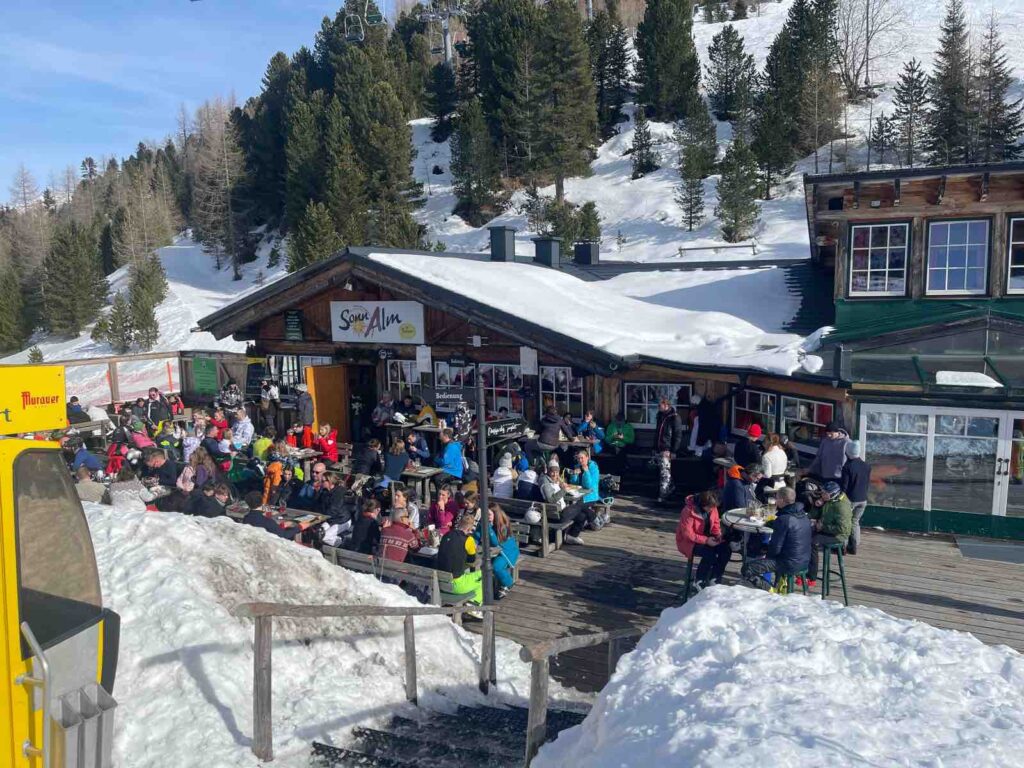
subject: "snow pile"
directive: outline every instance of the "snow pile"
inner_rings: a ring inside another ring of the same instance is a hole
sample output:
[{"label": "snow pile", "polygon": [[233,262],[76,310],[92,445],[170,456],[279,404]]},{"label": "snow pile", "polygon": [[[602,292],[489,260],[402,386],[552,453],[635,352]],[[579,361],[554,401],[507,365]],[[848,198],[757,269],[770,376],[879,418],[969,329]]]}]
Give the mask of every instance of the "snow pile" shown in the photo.
[{"label": "snow pile", "polygon": [[[680,363],[745,366],[787,375],[799,367],[804,339],[794,334],[770,334],[725,312],[688,310],[664,307],[622,296],[601,282],[586,282],[569,274],[531,264],[494,262],[417,254],[372,253],[370,259],[590,345],[617,356],[642,355]],[[722,310],[731,310],[731,302],[723,301]],[[504,286],[509,290],[499,291],[495,286]]]},{"label": "snow pile", "polygon": [[874,609],[846,608],[837,603],[797,596],[781,597],[741,587],[714,587],[680,608],[667,610],[634,652],[624,657],[586,720],[543,748],[533,765],[539,768],[585,765],[589,768],[620,768],[624,766],[831,766],[1019,766],[1024,748],[1024,657],[1004,646],[987,646],[969,634],[933,628],[925,624],[896,619]]},{"label": "snow pile", "polygon": [[937,371],[935,375],[936,383],[941,385],[966,386],[989,388],[1002,388],[1002,384],[986,374],[981,372],[961,371]]},{"label": "snow pile", "polygon": [[[209,520],[168,513],[140,513],[85,503],[99,565],[105,604],[122,615],[122,633],[115,696],[119,700],[114,763],[132,767],[251,766],[253,623],[229,615],[235,604],[251,601],[337,604],[418,605],[398,588],[326,563],[319,553],[225,518]],[[306,766],[312,740],[340,743],[351,726],[391,715],[404,703],[404,650],[401,619],[372,618],[344,620],[274,620],[273,677],[273,725],[277,765]],[[419,692],[423,704],[443,710],[483,701],[476,686],[480,642],[442,617],[416,618]],[[518,645],[499,639],[497,659],[499,698],[528,693],[529,668],[517,659]]]}]

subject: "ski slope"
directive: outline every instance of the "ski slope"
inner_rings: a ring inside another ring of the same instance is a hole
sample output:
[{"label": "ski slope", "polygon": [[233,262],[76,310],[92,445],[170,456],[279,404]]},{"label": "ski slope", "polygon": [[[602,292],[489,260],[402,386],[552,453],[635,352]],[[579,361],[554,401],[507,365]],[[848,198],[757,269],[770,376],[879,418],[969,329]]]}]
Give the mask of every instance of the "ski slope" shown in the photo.
[{"label": "ski slope", "polygon": [[[327,563],[320,553],[226,518],[204,519],[173,513],[150,513],[86,503],[85,507],[98,562],[105,605],[121,615],[120,659],[114,693],[119,703],[115,727],[114,764],[126,768],[241,768],[258,764],[251,752],[252,707],[253,622],[230,615],[236,604],[253,601],[348,605],[419,606],[399,588]],[[276,766],[308,766],[312,740],[342,745],[351,726],[378,722],[410,705],[405,704],[403,627],[400,619],[362,618],[329,620],[275,619],[273,657],[273,730]],[[477,687],[480,640],[443,617],[420,617],[415,620],[420,704],[443,712],[485,701]],[[522,704],[529,687],[529,666],[519,660],[517,645],[499,638],[497,649],[497,688],[489,703],[512,701]],[[556,697],[575,696],[552,683]]]},{"label": "ski slope", "polygon": [[1005,646],[987,646],[970,634],[935,628],[923,623],[894,618],[880,611],[802,596],[778,596],[741,586],[715,587],[703,592],[683,606],[666,610],[633,652],[624,657],[585,721],[540,749],[534,768],[622,768],[629,766],[764,768],[803,766],[915,766],[919,768],[1015,768],[1024,752],[1024,656]]}]

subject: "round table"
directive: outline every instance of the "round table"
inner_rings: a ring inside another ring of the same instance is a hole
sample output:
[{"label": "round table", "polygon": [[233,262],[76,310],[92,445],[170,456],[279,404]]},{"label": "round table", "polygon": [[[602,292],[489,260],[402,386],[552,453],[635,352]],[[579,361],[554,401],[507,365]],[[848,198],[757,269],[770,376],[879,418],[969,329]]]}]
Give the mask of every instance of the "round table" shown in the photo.
[{"label": "round table", "polygon": [[775,530],[765,523],[756,523],[747,517],[747,508],[736,508],[722,514],[721,521],[724,526],[732,528],[741,532],[743,537],[741,553],[742,563],[745,567],[747,559],[747,547],[749,538],[752,533],[765,534],[770,534]]}]

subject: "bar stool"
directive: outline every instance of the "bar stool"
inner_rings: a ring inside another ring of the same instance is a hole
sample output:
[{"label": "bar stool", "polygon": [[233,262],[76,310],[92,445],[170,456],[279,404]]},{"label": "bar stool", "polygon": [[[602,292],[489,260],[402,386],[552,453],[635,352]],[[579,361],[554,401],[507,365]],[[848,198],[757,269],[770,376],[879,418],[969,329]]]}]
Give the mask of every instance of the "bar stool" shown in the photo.
[{"label": "bar stool", "polygon": [[[823,566],[821,596],[823,600],[830,594],[831,578],[832,575],[839,575],[842,585],[844,604],[849,605],[844,565],[843,552],[844,545],[837,542],[822,545],[823,555]],[[831,566],[830,559],[832,552],[835,552],[838,566],[838,571],[832,571]]]},{"label": "bar stool", "polygon": [[802,592],[806,596],[809,590],[807,582],[807,571],[806,569],[798,573],[786,575],[787,591],[788,594],[793,594],[795,591],[795,577],[801,577]]},{"label": "bar stool", "polygon": [[682,604],[685,604],[688,600],[690,596],[690,591],[692,583],[694,560],[692,554],[687,561],[686,575],[684,597]]}]

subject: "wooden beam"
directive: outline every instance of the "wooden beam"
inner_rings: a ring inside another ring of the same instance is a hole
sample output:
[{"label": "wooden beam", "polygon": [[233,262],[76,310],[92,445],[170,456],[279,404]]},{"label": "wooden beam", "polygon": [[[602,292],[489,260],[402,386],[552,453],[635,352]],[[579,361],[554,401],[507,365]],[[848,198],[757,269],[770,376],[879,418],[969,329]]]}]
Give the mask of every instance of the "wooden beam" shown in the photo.
[{"label": "wooden beam", "polygon": [[945,196],[946,186],[947,177],[944,175],[940,177],[939,185],[936,202],[936,205],[941,205]]},{"label": "wooden beam", "polygon": [[898,208],[901,204],[901,179],[897,177],[894,181],[894,191],[893,206]]},{"label": "wooden beam", "polygon": [[989,196],[990,180],[990,173],[986,171],[982,176],[981,189],[979,197],[979,201],[986,202]]},{"label": "wooden beam", "polygon": [[852,206],[855,210],[860,208],[861,181],[855,181],[853,187],[854,185],[853,200],[853,204]]},{"label": "wooden beam", "polygon": [[254,732],[252,749],[257,758],[265,762],[273,761],[273,744],[271,711],[272,673],[271,659],[272,645],[272,617],[268,615],[256,616],[255,627],[254,660],[254,717],[253,722]]}]

